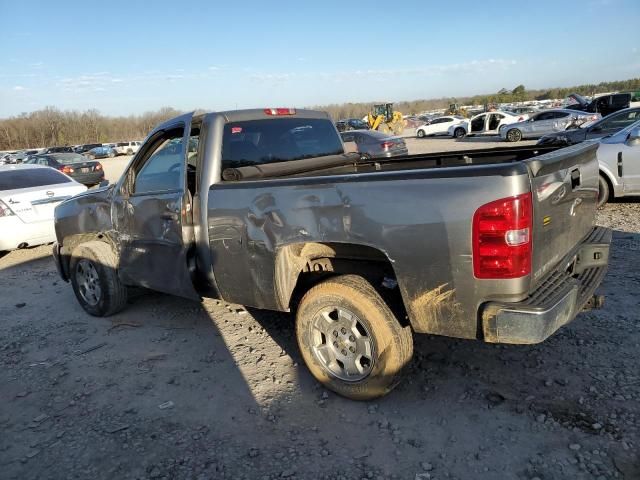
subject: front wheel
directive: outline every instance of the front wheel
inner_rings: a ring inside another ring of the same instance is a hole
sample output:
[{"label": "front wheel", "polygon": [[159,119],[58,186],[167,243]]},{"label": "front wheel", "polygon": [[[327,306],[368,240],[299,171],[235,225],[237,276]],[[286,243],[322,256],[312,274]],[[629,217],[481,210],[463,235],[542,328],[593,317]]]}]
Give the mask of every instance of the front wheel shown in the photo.
[{"label": "front wheel", "polygon": [[117,258],[111,246],[104,242],[98,241],[92,241],[78,245],[73,251],[70,263],[70,278],[75,295],[80,304],[86,312],[94,316],[108,316],[116,313],[125,307],[127,299],[127,289],[120,281],[116,271],[117,265]]},{"label": "front wheel", "polygon": [[403,327],[373,286],[362,277],[354,275],[342,275],[325,280],[308,291],[300,302],[296,318],[296,334],[299,347],[306,364],[315,378],[327,388],[345,397],[356,400],[366,400],[380,397],[388,393],[399,383],[403,369],[409,362],[413,354],[413,341],[410,327]]},{"label": "front wheel", "polygon": [[426,135],[424,131],[425,130],[418,130],[417,133],[417,137],[420,138],[424,138]]},{"label": "front wheel", "polygon": [[515,129],[511,129],[507,131],[506,137],[509,142],[517,142],[521,140],[522,140],[522,132],[518,129],[513,128]]},{"label": "front wheel", "polygon": [[604,206],[608,202],[610,195],[610,189],[608,181],[604,178],[602,174],[599,177],[599,189],[597,201],[597,207],[600,208]]}]

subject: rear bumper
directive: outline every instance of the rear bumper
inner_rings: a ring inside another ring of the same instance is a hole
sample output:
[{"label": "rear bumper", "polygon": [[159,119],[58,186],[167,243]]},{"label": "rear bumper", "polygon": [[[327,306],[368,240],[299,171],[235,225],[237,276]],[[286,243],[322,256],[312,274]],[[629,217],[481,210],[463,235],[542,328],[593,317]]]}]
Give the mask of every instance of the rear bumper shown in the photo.
[{"label": "rear bumper", "polygon": [[83,184],[88,186],[97,184],[104,180],[104,170],[99,170],[101,171],[84,174],[79,174],[71,176],[76,181]]},{"label": "rear bumper", "polygon": [[578,313],[601,303],[601,301],[591,302],[594,293],[606,274],[611,240],[611,230],[601,227],[595,227],[574,252],[558,265],[557,269],[552,273],[523,301],[516,303],[491,302],[484,304],[481,310],[482,325],[485,341],[492,343],[527,344],[536,344],[545,340],[561,327],[573,320]]},{"label": "rear bumper", "polygon": [[24,222],[16,216],[14,215],[7,217],[3,217],[0,221],[0,251],[7,251],[16,249],[20,246],[35,246],[52,242],[55,240],[55,233],[53,219],[49,220],[27,223]]}]

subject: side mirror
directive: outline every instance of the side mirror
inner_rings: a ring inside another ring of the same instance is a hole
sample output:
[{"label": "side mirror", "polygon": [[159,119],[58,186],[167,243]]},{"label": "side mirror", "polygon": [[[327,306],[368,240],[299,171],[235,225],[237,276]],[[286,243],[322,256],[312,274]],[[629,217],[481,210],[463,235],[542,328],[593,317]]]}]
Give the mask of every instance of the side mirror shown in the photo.
[{"label": "side mirror", "polygon": [[636,127],[630,131],[629,135],[628,135],[626,143],[630,146],[635,146],[640,145],[640,127]]},{"label": "side mirror", "polygon": [[105,187],[108,186],[110,182],[108,180],[104,180],[99,183],[99,188]]}]

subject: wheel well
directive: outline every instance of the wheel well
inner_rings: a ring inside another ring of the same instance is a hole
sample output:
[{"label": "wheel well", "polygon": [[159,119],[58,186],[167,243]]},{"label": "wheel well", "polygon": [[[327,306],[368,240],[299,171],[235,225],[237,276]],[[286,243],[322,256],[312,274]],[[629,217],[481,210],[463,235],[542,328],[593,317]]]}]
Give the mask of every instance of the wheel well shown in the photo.
[{"label": "wheel well", "polygon": [[317,243],[313,242],[288,245],[279,250],[276,259],[276,291],[280,305],[283,310],[295,310],[303,295],[316,284],[332,275],[351,274],[359,275],[369,281],[392,309],[403,326],[409,323],[391,261],[384,252],[373,247],[355,244],[337,243]]},{"label": "wheel well", "polygon": [[609,196],[608,200],[610,200],[615,197],[613,184],[611,180],[607,174],[602,170],[599,170],[599,175],[604,178],[608,185],[609,189]]}]

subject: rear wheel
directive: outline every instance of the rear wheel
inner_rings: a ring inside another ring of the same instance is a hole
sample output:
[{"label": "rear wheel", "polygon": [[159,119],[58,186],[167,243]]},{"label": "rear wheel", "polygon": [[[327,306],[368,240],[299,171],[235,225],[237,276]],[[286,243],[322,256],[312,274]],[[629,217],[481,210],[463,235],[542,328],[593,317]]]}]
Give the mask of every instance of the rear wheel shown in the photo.
[{"label": "rear wheel", "polygon": [[599,189],[597,203],[598,208],[602,207],[608,202],[610,195],[610,187],[608,182],[601,173],[599,179]]},{"label": "rear wheel", "polygon": [[131,155],[133,154],[133,150],[132,149],[128,149],[127,151],[127,155]]},{"label": "rear wheel", "polygon": [[420,138],[424,138],[426,135],[424,130],[419,129],[417,132],[417,137]]},{"label": "rear wheel", "polygon": [[508,131],[506,135],[507,140],[510,142],[517,142],[521,140],[522,140],[522,132],[518,129],[514,128],[509,130]]},{"label": "rear wheel", "polygon": [[127,299],[127,290],[117,275],[117,258],[111,247],[103,241],[93,241],[79,245],[73,250],[70,263],[70,278],[75,295],[83,309],[93,316],[108,316],[116,313],[125,307]]},{"label": "rear wheel", "polygon": [[462,128],[456,128],[454,131],[454,137],[458,139],[462,138],[466,135],[466,131]]},{"label": "rear wheel", "polygon": [[370,283],[360,276],[352,275],[343,275],[328,279],[309,290],[300,302],[296,318],[296,334],[300,350],[307,366],[315,378],[326,387],[345,397],[358,400],[366,400],[382,396],[389,392],[399,383],[403,369],[409,362],[413,353],[413,341],[410,327],[402,327],[388,306]]},{"label": "rear wheel", "polygon": [[110,158],[114,158],[116,156],[114,151],[110,151],[112,152],[109,152],[108,157]]}]

